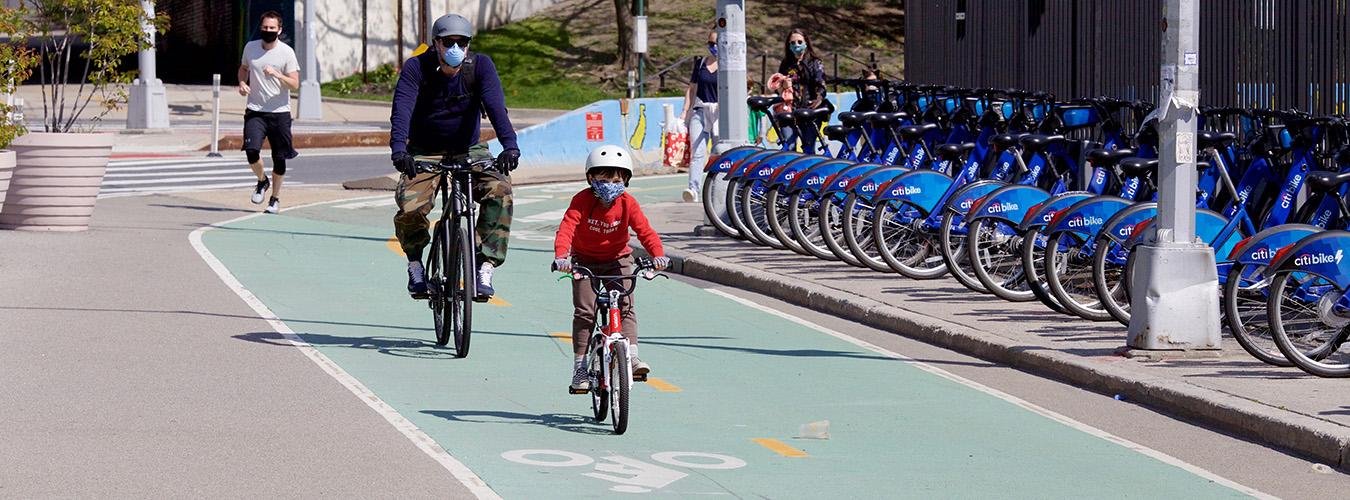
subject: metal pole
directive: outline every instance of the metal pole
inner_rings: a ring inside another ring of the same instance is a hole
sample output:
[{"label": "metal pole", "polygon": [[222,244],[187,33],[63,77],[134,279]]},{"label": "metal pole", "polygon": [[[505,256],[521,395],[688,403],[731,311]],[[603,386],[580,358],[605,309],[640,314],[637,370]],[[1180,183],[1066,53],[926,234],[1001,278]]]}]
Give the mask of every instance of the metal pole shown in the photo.
[{"label": "metal pole", "polygon": [[206,155],[209,157],[222,157],[218,150],[219,144],[219,127],[220,105],[220,90],[221,74],[213,74],[212,79],[213,91],[213,100],[212,137],[210,152]]},{"label": "metal pole", "polygon": [[[714,154],[720,154],[736,147],[749,144],[747,131],[749,116],[747,101],[747,65],[745,21],[745,0],[717,0],[717,40],[719,59],[718,84],[718,126],[717,141],[714,147]],[[711,195],[705,201],[724,199],[728,182],[724,179],[712,180]],[[719,218],[728,220],[723,205],[714,203],[714,210]]]},{"label": "metal pole", "polygon": [[142,29],[149,45],[138,53],[139,78],[133,82],[129,90],[127,124],[127,129],[169,129],[167,94],[162,82],[157,78],[155,52],[155,30],[150,21],[154,16],[154,6],[152,0],[141,0],[141,5],[145,15],[141,21]]},{"label": "metal pole", "polygon": [[317,0],[304,0],[304,15],[303,34],[305,43],[303,79],[299,91],[299,98],[297,116],[298,120],[313,121],[322,120],[322,105],[321,90],[317,77],[317,42],[315,32],[315,12]]},{"label": "metal pole", "polygon": [[[645,70],[644,66],[645,58],[645,50],[636,54],[637,58],[638,84],[638,97],[644,97],[645,91]],[[637,18],[645,18],[645,7],[644,0],[636,0],[636,6],[635,25],[638,23]],[[645,37],[645,19],[643,20],[644,28],[641,35]],[[642,44],[645,48],[645,39]]]},{"label": "metal pole", "polygon": [[1154,221],[1155,232],[1146,239],[1146,243],[1135,249],[1137,265],[1132,277],[1131,318],[1127,343],[1129,348],[1148,350],[1213,350],[1219,348],[1220,337],[1218,281],[1213,249],[1195,236],[1196,144],[1197,109],[1199,105],[1199,0],[1166,0],[1158,115],[1160,146],[1158,217]]}]

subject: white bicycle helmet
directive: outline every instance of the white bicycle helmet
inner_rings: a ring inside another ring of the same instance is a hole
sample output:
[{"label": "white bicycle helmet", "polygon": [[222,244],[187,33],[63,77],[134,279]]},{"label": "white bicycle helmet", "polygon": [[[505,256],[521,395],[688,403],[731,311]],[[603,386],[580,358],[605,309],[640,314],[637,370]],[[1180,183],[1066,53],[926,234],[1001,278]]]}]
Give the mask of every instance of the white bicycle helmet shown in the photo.
[{"label": "white bicycle helmet", "polygon": [[585,166],[585,170],[588,175],[593,168],[609,167],[616,168],[626,171],[630,179],[633,174],[632,160],[630,152],[622,147],[614,145],[603,145],[590,152],[587,158]]}]

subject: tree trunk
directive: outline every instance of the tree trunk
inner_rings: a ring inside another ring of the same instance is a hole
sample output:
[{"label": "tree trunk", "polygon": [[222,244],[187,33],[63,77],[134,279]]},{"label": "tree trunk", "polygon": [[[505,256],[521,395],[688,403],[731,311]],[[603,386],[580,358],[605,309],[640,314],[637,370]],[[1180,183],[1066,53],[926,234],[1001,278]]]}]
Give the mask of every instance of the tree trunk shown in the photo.
[{"label": "tree trunk", "polygon": [[636,61],[632,50],[633,34],[633,0],[614,0],[617,28],[618,32],[617,61],[624,70],[635,68]]}]

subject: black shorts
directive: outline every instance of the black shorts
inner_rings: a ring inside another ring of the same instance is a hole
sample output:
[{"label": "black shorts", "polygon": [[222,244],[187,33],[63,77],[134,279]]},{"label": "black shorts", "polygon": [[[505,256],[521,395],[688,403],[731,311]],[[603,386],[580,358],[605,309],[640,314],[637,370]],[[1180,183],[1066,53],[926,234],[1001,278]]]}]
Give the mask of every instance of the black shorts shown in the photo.
[{"label": "black shorts", "polygon": [[292,143],[291,124],[292,120],[290,112],[262,112],[247,110],[244,116],[244,138],[242,150],[261,150],[264,138],[267,140],[274,158],[294,159],[299,154],[294,149]]}]

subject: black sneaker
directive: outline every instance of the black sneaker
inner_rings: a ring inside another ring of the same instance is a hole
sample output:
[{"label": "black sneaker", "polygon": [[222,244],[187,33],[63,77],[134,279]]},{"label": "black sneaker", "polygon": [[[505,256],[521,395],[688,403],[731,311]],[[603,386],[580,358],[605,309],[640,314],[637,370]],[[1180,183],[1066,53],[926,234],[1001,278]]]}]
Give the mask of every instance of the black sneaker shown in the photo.
[{"label": "black sneaker", "polygon": [[270,198],[270,200],[264,212],[270,214],[277,214],[279,211],[279,199],[275,196]]},{"label": "black sneaker", "polygon": [[410,265],[408,271],[408,292],[415,298],[425,298],[428,294],[428,284],[426,280],[424,268],[418,263],[415,267]]},{"label": "black sneaker", "polygon": [[494,295],[495,291],[492,285],[492,277],[496,267],[491,262],[483,262],[477,274],[476,293],[475,301],[480,302],[486,302]]},{"label": "black sneaker", "polygon": [[265,180],[258,181],[254,192],[251,197],[251,202],[255,204],[260,204],[263,202],[265,193],[270,187],[270,180],[264,179]]}]

